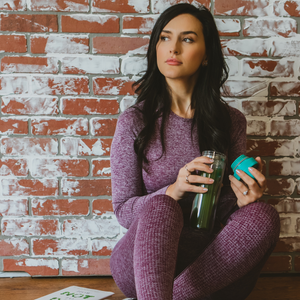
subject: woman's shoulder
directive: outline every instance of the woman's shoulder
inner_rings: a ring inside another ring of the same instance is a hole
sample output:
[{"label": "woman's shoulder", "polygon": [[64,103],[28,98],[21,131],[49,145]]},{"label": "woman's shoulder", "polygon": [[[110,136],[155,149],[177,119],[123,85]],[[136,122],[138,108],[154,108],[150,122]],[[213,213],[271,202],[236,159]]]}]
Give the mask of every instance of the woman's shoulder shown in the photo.
[{"label": "woman's shoulder", "polygon": [[120,115],[118,119],[118,126],[126,127],[128,129],[132,129],[136,128],[136,129],[142,126],[143,119],[142,110],[142,105],[139,103],[138,103],[124,110]]},{"label": "woman's shoulder", "polygon": [[228,108],[231,120],[233,126],[238,126],[245,125],[246,123],[246,119],[243,113],[237,109],[231,106],[228,106]]}]

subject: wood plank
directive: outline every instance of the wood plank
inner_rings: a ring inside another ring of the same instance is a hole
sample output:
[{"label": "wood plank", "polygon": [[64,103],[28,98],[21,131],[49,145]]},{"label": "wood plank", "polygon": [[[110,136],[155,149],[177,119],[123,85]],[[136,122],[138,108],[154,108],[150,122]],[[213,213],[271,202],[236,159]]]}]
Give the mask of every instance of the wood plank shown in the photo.
[{"label": "wood plank", "polygon": [[[111,277],[63,277],[47,278],[43,277],[37,278],[24,277],[22,278],[0,278],[0,299],[3,300],[19,299],[26,300],[33,300],[59,290],[73,285],[101,290],[114,292],[115,294],[107,298],[107,300],[122,300],[126,298],[121,291],[120,291]],[[268,277],[264,276],[259,278],[255,288],[247,300],[300,300],[300,276],[288,276],[276,277],[272,276]]]},{"label": "wood plank", "polygon": [[107,298],[109,300],[122,300],[126,298],[122,292],[118,288],[111,277],[76,277],[45,278],[43,277],[39,278],[0,278],[0,299],[3,300],[22,299],[23,300],[33,300],[46,295],[68,287],[73,285],[83,287],[101,290],[114,292],[115,294]]}]

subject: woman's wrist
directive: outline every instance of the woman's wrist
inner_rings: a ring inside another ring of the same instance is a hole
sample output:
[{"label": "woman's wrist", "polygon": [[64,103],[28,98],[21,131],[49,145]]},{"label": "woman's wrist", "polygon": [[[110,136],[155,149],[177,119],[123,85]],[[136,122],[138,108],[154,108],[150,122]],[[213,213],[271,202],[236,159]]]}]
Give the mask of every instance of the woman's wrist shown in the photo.
[{"label": "woman's wrist", "polygon": [[174,184],[171,184],[167,189],[165,194],[171,197],[175,200],[178,201],[176,200],[180,200],[175,198],[177,198],[175,194],[174,193]]}]

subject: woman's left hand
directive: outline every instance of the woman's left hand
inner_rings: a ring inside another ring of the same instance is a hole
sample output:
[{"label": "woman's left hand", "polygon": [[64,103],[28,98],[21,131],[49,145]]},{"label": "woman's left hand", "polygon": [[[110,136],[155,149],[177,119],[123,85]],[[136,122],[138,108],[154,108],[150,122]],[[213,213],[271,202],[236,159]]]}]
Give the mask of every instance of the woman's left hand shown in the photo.
[{"label": "woman's left hand", "polygon": [[254,158],[259,164],[259,168],[258,170],[254,168],[249,168],[250,173],[256,178],[256,181],[249,176],[241,170],[237,170],[237,172],[240,177],[244,182],[237,180],[234,176],[230,175],[229,178],[231,182],[231,187],[237,197],[237,204],[240,208],[249,204],[261,198],[266,188],[266,180],[265,176],[261,173],[262,169],[262,161],[260,157]]}]

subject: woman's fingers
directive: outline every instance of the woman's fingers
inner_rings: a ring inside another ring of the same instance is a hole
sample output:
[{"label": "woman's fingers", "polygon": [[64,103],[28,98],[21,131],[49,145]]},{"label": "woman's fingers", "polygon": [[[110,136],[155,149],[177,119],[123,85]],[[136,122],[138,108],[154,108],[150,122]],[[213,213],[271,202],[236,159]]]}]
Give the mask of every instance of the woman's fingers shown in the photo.
[{"label": "woman's fingers", "polygon": [[203,171],[206,172],[211,173],[214,171],[210,168],[210,164],[214,163],[213,162],[213,160],[207,157],[203,156],[197,158],[185,165],[185,170],[192,173],[193,172],[197,170]]},{"label": "woman's fingers", "polygon": [[259,168],[257,169],[261,172],[262,172],[263,166],[263,165],[262,161],[260,157],[256,157],[255,159],[259,164]]},{"label": "woman's fingers", "polygon": [[212,184],[214,181],[214,179],[208,177],[198,176],[200,175],[195,175],[189,174],[191,175],[187,175],[188,181],[188,183],[193,184]]}]

